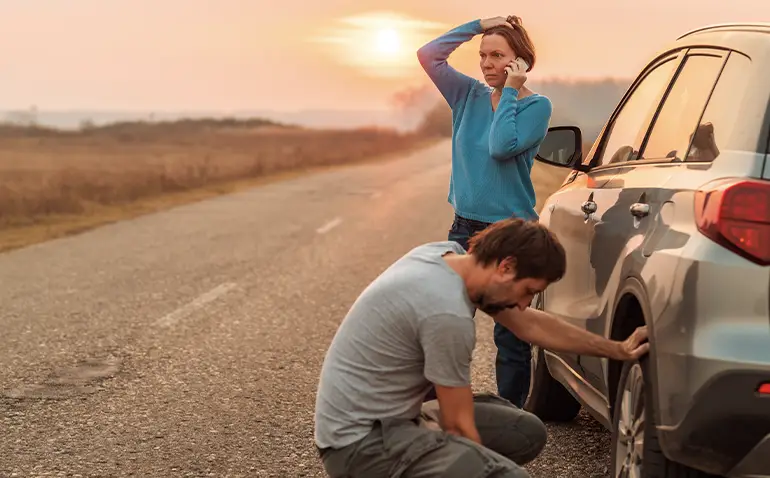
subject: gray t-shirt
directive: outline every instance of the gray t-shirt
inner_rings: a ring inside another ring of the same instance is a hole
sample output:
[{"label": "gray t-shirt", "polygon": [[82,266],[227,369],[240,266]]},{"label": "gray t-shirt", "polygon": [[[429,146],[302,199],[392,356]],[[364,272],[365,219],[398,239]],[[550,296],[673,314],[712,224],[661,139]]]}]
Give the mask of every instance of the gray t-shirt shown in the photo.
[{"label": "gray t-shirt", "polygon": [[328,351],[322,368],[316,401],[315,421],[315,440],[319,447],[341,448],[362,438],[370,431],[375,420],[382,418],[415,418],[419,416],[423,400],[432,383],[444,386],[469,386],[472,353],[476,343],[475,306],[471,303],[463,279],[451,269],[442,257],[447,251],[464,254],[465,250],[454,241],[425,244],[415,248],[388,268],[366,288],[354,303],[339,327]]}]

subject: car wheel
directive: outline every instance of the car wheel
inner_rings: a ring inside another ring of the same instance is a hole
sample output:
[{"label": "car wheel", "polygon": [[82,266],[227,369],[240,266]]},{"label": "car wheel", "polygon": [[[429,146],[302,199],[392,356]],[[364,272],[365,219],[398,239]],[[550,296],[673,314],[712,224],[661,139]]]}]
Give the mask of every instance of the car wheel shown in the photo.
[{"label": "car wheel", "polygon": [[[580,403],[565,389],[563,385],[551,376],[546,363],[544,353],[538,346],[532,345],[531,368],[531,375],[529,391],[523,408],[527,411],[534,414],[544,421],[566,422],[574,419],[578,414],[581,408]],[[542,296],[538,295],[534,305],[535,308],[542,310]]]},{"label": "car wheel", "polygon": [[651,386],[649,386],[648,359],[644,358],[639,362],[625,362],[620,376],[617,395],[614,408],[611,463],[613,472],[611,476],[618,478],[718,478],[712,475],[701,472],[668,460],[660,448],[654,421],[654,415]]}]

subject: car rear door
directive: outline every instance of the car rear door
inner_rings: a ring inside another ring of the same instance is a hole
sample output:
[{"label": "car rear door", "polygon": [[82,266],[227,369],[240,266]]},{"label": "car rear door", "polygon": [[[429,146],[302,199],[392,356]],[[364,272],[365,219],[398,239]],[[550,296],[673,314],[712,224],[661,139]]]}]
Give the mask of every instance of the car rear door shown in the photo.
[{"label": "car rear door", "polygon": [[[646,240],[657,225],[662,207],[670,198],[671,192],[664,187],[686,158],[693,138],[706,105],[724,65],[727,53],[720,50],[698,48],[679,53],[676,60],[665,64],[675,66],[674,79],[666,90],[662,101],[653,101],[645,125],[634,137],[634,143],[625,142],[621,130],[615,129],[594,159],[597,165],[595,172],[604,171],[613,175],[594,196],[597,207],[593,223],[593,234],[590,248],[592,307],[587,310],[586,329],[605,336],[612,336],[611,327],[618,291],[628,277],[639,275],[649,255],[645,247]],[[608,360],[596,357],[581,356],[579,362],[588,380],[606,396],[610,393],[608,389]],[[632,97],[627,108],[643,104]]]},{"label": "car rear door", "polygon": [[[586,173],[579,173],[566,185],[550,199],[552,208],[547,226],[556,234],[565,248],[567,257],[566,273],[562,280],[550,285],[544,295],[543,309],[581,328],[596,328],[593,323],[600,313],[596,283],[596,261],[604,264],[601,252],[591,247],[595,239],[597,221],[601,219],[600,206],[607,210],[612,204],[603,195],[603,189],[608,183],[612,183],[619,170],[614,166],[601,167],[606,163],[625,162],[630,159],[622,155],[629,151],[638,151],[656,106],[664,94],[681,58],[681,53],[675,52],[660,59],[643,72],[621,102],[619,113],[613,116],[586,157],[585,165],[591,164],[600,143],[608,144],[615,154],[604,155],[592,163],[599,166]],[[558,353],[557,355],[575,371],[585,376],[580,366],[580,359],[576,354]],[[605,387],[591,379],[591,385],[600,390]]]}]

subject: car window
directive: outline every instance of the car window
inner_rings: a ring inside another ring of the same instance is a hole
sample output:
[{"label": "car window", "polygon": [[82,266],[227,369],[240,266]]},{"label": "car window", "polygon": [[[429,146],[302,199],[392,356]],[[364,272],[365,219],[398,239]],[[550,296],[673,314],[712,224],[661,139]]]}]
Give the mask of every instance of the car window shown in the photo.
[{"label": "car window", "polygon": [[640,159],[658,159],[669,158],[683,160],[693,134],[706,105],[707,101],[722,68],[724,57],[709,55],[688,55],[683,66],[662,106],[661,110],[653,126]]},{"label": "car window", "polygon": [[643,139],[648,128],[649,122],[669,81],[671,74],[677,63],[673,58],[652,69],[637,86],[624,105],[609,130],[609,137],[597,165],[604,165],[636,159]]},{"label": "car window", "polygon": [[751,62],[746,56],[732,52],[719,79],[702,118],[693,136],[690,148],[686,157],[686,161],[710,162],[720,155],[720,145],[723,149],[736,132],[739,124],[738,115],[741,110],[741,93],[746,91],[746,84],[750,77],[747,73]]}]

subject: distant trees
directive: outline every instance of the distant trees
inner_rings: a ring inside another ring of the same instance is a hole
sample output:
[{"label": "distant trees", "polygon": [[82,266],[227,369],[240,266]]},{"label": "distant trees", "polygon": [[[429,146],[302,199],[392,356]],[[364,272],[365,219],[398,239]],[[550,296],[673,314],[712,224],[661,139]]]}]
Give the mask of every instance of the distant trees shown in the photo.
[{"label": "distant trees", "polygon": [[[554,112],[551,121],[551,126],[568,124],[580,126],[587,141],[593,141],[628,87],[630,80],[620,79],[607,79],[603,80],[549,80],[531,84],[532,89],[548,97],[552,101]],[[443,99],[432,91],[436,88],[427,87],[408,89],[396,96],[399,107],[415,112],[419,110],[424,111],[422,120],[415,129],[418,133],[429,136],[451,136],[452,130],[451,110]]]}]

